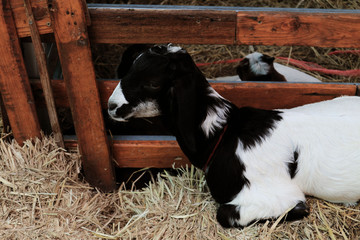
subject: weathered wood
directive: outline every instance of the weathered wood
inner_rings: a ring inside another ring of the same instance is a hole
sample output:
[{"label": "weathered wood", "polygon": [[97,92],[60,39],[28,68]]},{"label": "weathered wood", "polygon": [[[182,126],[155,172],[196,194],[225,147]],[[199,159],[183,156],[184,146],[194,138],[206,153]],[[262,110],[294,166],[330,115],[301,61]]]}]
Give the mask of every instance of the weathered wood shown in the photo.
[{"label": "weathered wood", "polygon": [[[176,141],[177,140],[113,140],[112,143],[112,149],[114,157],[115,162],[118,167],[141,168],[147,167],[162,168],[170,168],[174,165],[176,167],[185,166],[186,164],[190,165],[190,163],[185,155],[184,155]],[[76,140],[66,140],[66,147],[71,148],[76,148],[78,144]]]},{"label": "weathered wood", "polygon": [[34,16],[31,5],[30,0],[24,0],[24,4],[30,28],[30,32],[32,41],[34,48],[41,82],[46,104],[49,118],[52,130],[54,135],[55,141],[60,147],[64,147],[63,137],[61,131],[59,123],[51,85],[50,79],[48,71],[46,58],[44,50]]},{"label": "weathered wood", "polygon": [[89,29],[89,34],[92,41],[104,43],[167,43],[172,42],[188,44],[235,44],[236,15],[236,11],[223,11],[211,10],[207,11],[199,10],[175,9],[147,8],[126,7],[119,8],[115,7],[113,8],[93,8],[90,12],[92,21],[92,25]]},{"label": "weathered wood", "polygon": [[240,107],[244,106],[248,106],[265,109],[291,108],[307,104],[332,99],[343,95],[354,96],[357,90],[357,84],[340,84],[318,83],[265,83],[245,82],[240,84],[232,83],[233,84],[213,83],[213,86],[219,94],[224,96],[235,104]]},{"label": "weathered wood", "polygon": [[250,12],[238,12],[237,44],[258,45],[275,45],[279,46],[288,45],[298,45],[328,47],[352,47],[356,48],[360,47],[360,13],[354,14],[340,14],[337,12],[332,13],[302,12],[295,12],[277,11],[279,12],[267,11],[264,12],[256,11]]},{"label": "weathered wood", "polygon": [[[330,47],[359,47],[359,33],[360,10],[295,9],[260,8],[218,7],[180,6],[123,5],[104,5],[88,4],[92,25],[88,30],[92,41],[98,43],[165,43],[169,42],[180,43],[223,44],[290,45],[300,45]],[[47,5],[45,0],[38,0],[33,3],[35,17],[41,34],[49,33],[53,30],[49,27],[50,20],[46,10]],[[11,0],[11,5],[16,16],[16,24],[20,38],[31,35],[26,23],[24,7],[22,5],[22,0]]]},{"label": "weathered wood", "polygon": [[[47,0],[31,0],[34,15],[40,34],[52,33],[53,31],[51,27],[51,22],[48,10]],[[15,21],[18,35],[20,37],[30,37],[30,29],[28,23],[26,14],[23,0],[9,0],[14,16]]]},{"label": "weathered wood", "polygon": [[101,110],[100,99],[95,78],[94,68],[92,61],[90,46],[87,30],[84,6],[80,0],[68,1],[54,0],[50,9],[52,20],[52,24],[57,45],[67,91],[74,121],[75,129],[79,144],[79,149],[82,156],[83,167],[85,176],[88,182],[94,186],[98,187],[105,191],[111,190],[115,188],[115,180],[110,151],[108,143]]},{"label": "weathered wood", "polygon": [[30,138],[41,137],[40,132],[40,128],[35,108],[35,104],[31,90],[23,59],[20,45],[17,34],[11,9],[8,1],[2,0],[0,6],[0,36],[1,40],[0,49],[0,87],[1,93],[15,139],[20,143]]},{"label": "weathered wood", "polygon": [[[243,106],[249,106],[267,109],[284,108],[289,108],[299,106],[304,104],[326,100],[345,95],[356,96],[357,88],[357,84],[340,84],[318,83],[270,83],[248,82],[227,83],[225,82],[211,82],[212,86],[224,97],[228,99],[240,107]],[[97,81],[100,93],[102,108],[107,108],[107,101],[118,82],[115,80],[99,80]],[[69,105],[66,94],[65,83],[61,80],[53,80],[52,84],[54,91],[55,102],[58,106],[65,107],[69,107]],[[41,86],[38,81],[33,81],[32,86],[36,98],[39,102],[43,101]]]}]

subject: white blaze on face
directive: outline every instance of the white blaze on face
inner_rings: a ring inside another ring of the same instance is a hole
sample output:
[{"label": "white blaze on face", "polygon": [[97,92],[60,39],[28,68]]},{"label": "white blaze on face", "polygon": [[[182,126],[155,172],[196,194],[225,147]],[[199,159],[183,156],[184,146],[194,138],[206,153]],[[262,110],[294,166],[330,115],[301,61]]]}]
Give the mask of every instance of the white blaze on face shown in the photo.
[{"label": "white blaze on face", "polygon": [[250,67],[251,71],[256,75],[265,75],[269,73],[270,67],[268,63],[263,62],[261,58],[262,58],[263,54],[256,52],[253,53],[248,55],[247,54],[246,58],[249,59]]},{"label": "white blaze on face", "polygon": [[123,106],[132,103],[129,103],[126,99],[121,87],[121,80],[120,83],[119,83],[110,97],[108,101],[108,107],[109,105],[108,113],[113,120],[118,121],[124,122],[128,119],[132,117],[138,118],[145,117],[154,117],[160,115],[159,107],[156,101],[154,100],[150,100],[142,101],[132,108],[130,112],[128,112],[126,116],[118,116],[117,110]]},{"label": "white blaze on face", "polygon": [[111,109],[109,108],[108,110],[108,112],[111,118],[118,121],[126,121],[122,118],[116,117],[116,110],[120,107],[124,105],[129,103],[126,99],[123,93],[121,86],[121,79],[120,81],[114,90],[111,96],[109,97],[108,104],[109,107],[112,105],[116,105],[116,107]]}]

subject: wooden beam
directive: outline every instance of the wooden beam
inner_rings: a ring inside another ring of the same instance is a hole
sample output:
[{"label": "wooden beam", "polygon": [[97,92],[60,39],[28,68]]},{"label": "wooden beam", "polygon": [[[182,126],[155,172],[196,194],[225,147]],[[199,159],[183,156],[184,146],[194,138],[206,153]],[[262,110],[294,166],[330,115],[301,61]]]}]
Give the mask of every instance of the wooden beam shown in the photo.
[{"label": "wooden beam", "polygon": [[[50,16],[48,11],[48,7],[47,0],[32,0],[31,2],[35,19],[37,21],[36,25],[37,24],[40,34],[52,33],[53,31],[51,27],[51,23]],[[30,37],[30,29],[28,23],[26,14],[23,0],[9,0],[14,15],[17,31],[19,37]]]},{"label": "wooden beam", "polygon": [[[356,94],[358,88],[356,84],[349,84],[313,83],[272,83],[250,82],[211,82],[211,85],[224,97],[228,99],[240,107],[243,106],[249,106],[266,109],[287,108],[295,107],[305,104],[331,99],[339,96],[346,95],[352,96]],[[107,101],[118,82],[117,80],[98,80],[97,83],[100,93],[100,100],[103,109],[107,108]],[[53,80],[52,83],[56,105],[63,107],[69,107],[64,81],[60,80]],[[33,80],[32,87],[36,98],[39,103],[43,102],[41,85],[38,80]]]},{"label": "wooden beam", "polygon": [[116,187],[111,155],[109,148],[102,115],[99,92],[96,84],[94,67],[92,61],[90,45],[87,30],[84,5],[81,0],[66,1],[58,0],[53,0],[50,11],[52,19],[52,24],[61,62],[65,84],[74,122],[76,134],[78,138],[79,148],[82,157],[83,167],[86,179],[92,185],[106,191],[112,190]]},{"label": "wooden beam", "polygon": [[297,12],[299,11],[252,11],[250,12],[238,12],[237,35],[237,44],[258,45],[275,45],[279,46],[288,45],[298,45],[328,47],[345,47],[356,48],[360,47],[360,12],[356,13],[350,13],[328,12],[324,13],[311,11]]},{"label": "wooden beam", "polygon": [[332,99],[344,95],[351,96],[355,96],[358,86],[355,84],[342,84],[320,83],[266,83],[245,82],[241,83],[231,83],[227,84],[221,83],[212,83],[213,86],[219,94],[224,96],[235,104],[240,107],[249,106],[257,108],[268,109],[291,108],[311,103]]},{"label": "wooden beam", "polygon": [[[328,47],[359,47],[359,33],[360,10],[321,9],[259,8],[223,7],[201,6],[171,6],[149,5],[136,5],[88,4],[92,24],[89,29],[91,41],[97,43],[166,43],[171,42],[175,43],[208,44],[242,44],[265,45],[298,45]],[[47,4],[45,0],[38,0],[33,3],[34,14],[41,34],[53,32],[50,26],[50,19],[47,12]],[[30,36],[29,28],[26,23],[24,7],[21,0],[10,0],[15,15],[16,25],[20,37]]]},{"label": "wooden beam", "polygon": [[90,9],[92,24],[89,30],[90,37],[93,42],[102,43],[168,43],[170,42],[188,44],[235,44],[236,17],[236,12],[233,10],[219,10],[215,9],[205,10],[198,10],[195,8],[162,8],[159,5],[157,8],[124,6],[114,7],[109,8],[95,7]]},{"label": "wooden beam", "polygon": [[[168,136],[165,136],[162,140],[162,136],[149,136],[143,137],[139,136],[137,140],[133,138],[128,139],[124,136],[122,140],[112,140],[112,149],[115,163],[118,167],[137,168],[153,167],[156,168],[170,168],[174,165],[176,167],[185,166],[186,164],[190,165],[190,162],[181,150],[174,136],[170,141]],[[78,145],[76,139],[69,139],[65,141],[66,148],[76,148]],[[150,141],[149,138],[155,138]]]},{"label": "wooden beam", "polygon": [[41,137],[40,132],[40,128],[36,112],[35,105],[22,55],[21,49],[15,26],[12,12],[8,1],[2,0],[0,7],[0,36],[1,40],[0,49],[0,88],[2,97],[8,116],[13,133],[15,138],[20,144],[27,139],[38,137]]},{"label": "wooden beam", "polygon": [[31,37],[35,52],[36,58],[37,63],[44,95],[48,114],[52,130],[54,135],[55,141],[59,147],[64,147],[63,137],[61,131],[59,123],[51,85],[50,79],[48,71],[47,62],[44,49],[41,40],[32,9],[31,5],[30,0],[24,0],[24,4],[28,21],[30,28]]}]

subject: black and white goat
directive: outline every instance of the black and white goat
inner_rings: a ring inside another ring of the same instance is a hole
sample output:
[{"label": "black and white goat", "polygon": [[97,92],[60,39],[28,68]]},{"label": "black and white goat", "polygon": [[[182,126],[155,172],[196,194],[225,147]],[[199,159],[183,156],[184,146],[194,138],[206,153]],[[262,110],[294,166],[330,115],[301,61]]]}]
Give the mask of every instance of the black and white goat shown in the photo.
[{"label": "black and white goat", "polygon": [[169,45],[152,47],[136,58],[127,75],[123,77],[109,99],[109,115],[116,121],[126,121],[133,117],[149,117],[161,115],[166,125],[172,130],[181,148],[193,165],[205,171],[207,184],[215,201],[219,203],[217,218],[220,224],[225,227],[241,227],[258,220],[276,218],[287,212],[287,220],[299,219],[309,214],[309,210],[305,202],[305,194],[312,195],[332,202],[353,205],[360,199],[360,97],[342,97],[327,101],[307,105],[287,110],[264,110],[247,107],[239,108],[219,95],[209,84],[188,53],[182,48]]},{"label": "black and white goat", "polygon": [[241,81],[261,81],[284,82],[322,82],[316,78],[309,75],[293,68],[280,64],[274,62],[275,58],[258,52],[254,52],[246,56],[239,64],[236,70],[239,77]]}]

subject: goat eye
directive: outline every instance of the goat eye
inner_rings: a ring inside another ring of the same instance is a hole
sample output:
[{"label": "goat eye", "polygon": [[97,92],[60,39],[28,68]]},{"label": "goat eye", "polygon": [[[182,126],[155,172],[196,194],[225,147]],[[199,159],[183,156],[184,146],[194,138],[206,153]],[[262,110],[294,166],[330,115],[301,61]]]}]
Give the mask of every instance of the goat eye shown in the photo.
[{"label": "goat eye", "polygon": [[142,86],[145,87],[143,88],[147,90],[154,91],[159,90],[161,86],[156,84],[150,83],[152,84]]}]

